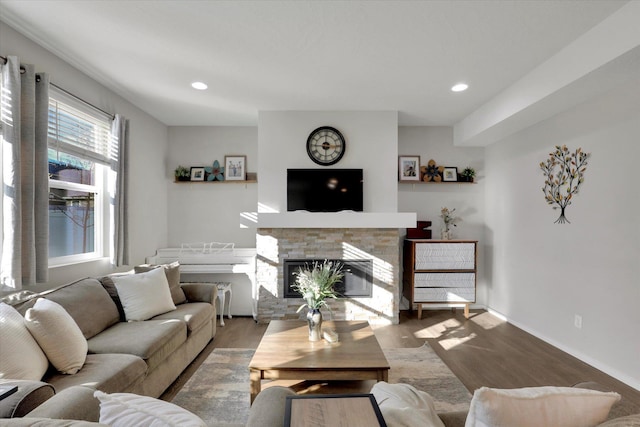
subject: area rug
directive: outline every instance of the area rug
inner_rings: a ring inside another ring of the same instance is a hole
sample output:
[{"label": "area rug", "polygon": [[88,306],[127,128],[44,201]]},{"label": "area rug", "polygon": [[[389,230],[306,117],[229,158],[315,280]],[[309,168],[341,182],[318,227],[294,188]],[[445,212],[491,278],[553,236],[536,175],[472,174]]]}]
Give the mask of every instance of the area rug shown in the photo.
[{"label": "area rug", "polygon": [[[196,414],[208,424],[233,425],[246,423],[250,406],[248,365],[255,351],[251,349],[216,348],[208,357],[178,393],[172,402]],[[389,383],[407,383],[429,393],[434,399],[436,409],[441,412],[463,411],[468,409],[471,395],[460,381],[426,343],[420,348],[408,348],[385,349],[384,352],[391,367],[389,374]]]}]

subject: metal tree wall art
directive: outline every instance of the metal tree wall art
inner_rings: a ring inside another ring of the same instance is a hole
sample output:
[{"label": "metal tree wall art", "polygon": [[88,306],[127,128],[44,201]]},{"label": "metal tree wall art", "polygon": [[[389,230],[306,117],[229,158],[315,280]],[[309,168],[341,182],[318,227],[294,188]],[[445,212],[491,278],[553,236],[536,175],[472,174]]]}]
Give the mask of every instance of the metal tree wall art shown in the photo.
[{"label": "metal tree wall art", "polygon": [[562,147],[556,146],[554,152],[550,153],[546,162],[541,162],[540,167],[546,179],[542,190],[549,205],[557,205],[552,208],[561,210],[560,217],[554,222],[561,224],[565,223],[570,223],[565,216],[565,210],[567,206],[571,205],[573,197],[578,194],[579,189],[584,180],[584,173],[591,153],[584,153],[580,147],[573,152],[564,145]]}]

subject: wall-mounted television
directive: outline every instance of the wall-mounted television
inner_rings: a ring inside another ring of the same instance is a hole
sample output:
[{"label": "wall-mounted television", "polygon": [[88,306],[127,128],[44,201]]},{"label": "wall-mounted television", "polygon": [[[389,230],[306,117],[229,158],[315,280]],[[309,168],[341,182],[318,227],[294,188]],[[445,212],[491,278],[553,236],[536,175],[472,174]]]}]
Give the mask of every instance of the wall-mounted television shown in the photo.
[{"label": "wall-mounted television", "polygon": [[348,211],[363,211],[363,169],[287,169],[287,211],[331,212]]}]

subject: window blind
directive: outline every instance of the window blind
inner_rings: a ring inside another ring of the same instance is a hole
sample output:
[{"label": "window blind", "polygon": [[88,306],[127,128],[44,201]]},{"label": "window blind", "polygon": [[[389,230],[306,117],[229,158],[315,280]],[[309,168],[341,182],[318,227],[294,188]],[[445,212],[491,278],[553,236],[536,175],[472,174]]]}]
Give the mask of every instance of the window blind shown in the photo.
[{"label": "window blind", "polygon": [[117,160],[117,146],[111,143],[110,127],[111,123],[111,118],[101,112],[94,109],[51,87],[49,103],[48,132],[48,146],[58,152],[64,152],[102,164],[109,165],[112,161]]}]

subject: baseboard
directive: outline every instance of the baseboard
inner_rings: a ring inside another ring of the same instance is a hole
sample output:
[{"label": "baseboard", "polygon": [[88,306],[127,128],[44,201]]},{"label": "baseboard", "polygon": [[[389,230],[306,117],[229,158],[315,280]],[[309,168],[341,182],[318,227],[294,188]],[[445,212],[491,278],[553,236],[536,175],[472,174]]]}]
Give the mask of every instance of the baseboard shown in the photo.
[{"label": "baseboard", "polygon": [[488,312],[502,320],[506,321],[541,340],[563,351],[620,381],[637,390],[640,391],[640,382],[634,379],[612,367],[592,358],[589,356],[566,346],[554,340],[547,337],[536,330],[532,329],[525,325],[511,319],[499,312],[490,308],[485,308]]}]

